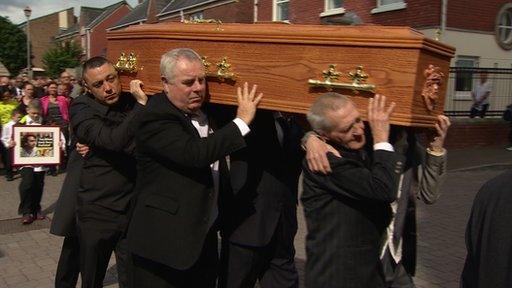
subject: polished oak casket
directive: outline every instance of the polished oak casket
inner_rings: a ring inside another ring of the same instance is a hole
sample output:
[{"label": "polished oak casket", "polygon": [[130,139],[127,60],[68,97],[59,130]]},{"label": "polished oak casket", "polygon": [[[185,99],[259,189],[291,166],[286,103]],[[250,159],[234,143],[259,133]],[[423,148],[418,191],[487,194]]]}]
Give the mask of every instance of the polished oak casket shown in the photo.
[{"label": "polished oak casket", "polygon": [[265,94],[259,108],[300,113],[306,113],[316,97],[328,91],[333,91],[350,96],[364,115],[367,107],[367,99],[377,93],[385,95],[397,104],[391,120],[393,124],[420,127],[432,127],[436,120],[436,116],[443,113],[450,61],[454,54],[454,48],[428,38],[419,32],[407,27],[377,26],[340,26],[318,25],[256,24],[195,23],[167,23],[135,25],[122,30],[108,32],[108,57],[117,67],[120,72],[123,90],[129,90],[129,80],[138,78],[143,81],[145,91],[150,94],[162,91],[159,63],[161,55],[174,48],[185,47],[194,49],[202,56],[207,74],[210,102],[232,105],[236,104],[235,89],[245,82],[258,85],[258,90]]}]

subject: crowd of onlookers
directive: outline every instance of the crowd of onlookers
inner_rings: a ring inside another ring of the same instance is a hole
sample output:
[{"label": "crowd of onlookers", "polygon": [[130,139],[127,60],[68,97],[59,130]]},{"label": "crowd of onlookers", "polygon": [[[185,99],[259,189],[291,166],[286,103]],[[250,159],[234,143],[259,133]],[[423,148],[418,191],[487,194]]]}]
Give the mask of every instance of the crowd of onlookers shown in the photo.
[{"label": "crowd of onlookers", "polygon": [[[16,173],[21,174],[20,193],[20,202],[19,213],[23,215],[22,224],[29,224],[38,219],[44,219],[39,203],[44,185],[44,174],[55,176],[66,167],[66,158],[69,139],[69,106],[73,99],[80,95],[82,90],[78,80],[67,71],[63,71],[56,80],[45,77],[39,76],[31,80],[26,74],[11,78],[4,76],[0,78],[0,117],[1,131],[0,154],[7,181],[12,181]],[[16,144],[22,145],[24,143],[15,143],[13,136],[13,125],[46,125],[59,126],[63,137],[62,141],[62,160],[60,165],[35,166],[31,165],[17,167],[13,167],[12,151]]]}]

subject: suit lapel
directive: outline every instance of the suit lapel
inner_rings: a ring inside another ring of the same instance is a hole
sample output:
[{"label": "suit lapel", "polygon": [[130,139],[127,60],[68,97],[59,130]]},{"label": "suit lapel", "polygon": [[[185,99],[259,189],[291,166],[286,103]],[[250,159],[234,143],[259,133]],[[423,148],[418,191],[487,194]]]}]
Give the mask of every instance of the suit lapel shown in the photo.
[{"label": "suit lapel", "polygon": [[153,96],[154,97],[158,97],[154,100],[156,100],[157,107],[161,107],[163,109],[168,110],[163,112],[168,112],[178,117],[180,120],[184,125],[183,126],[187,132],[200,138],[200,136],[197,130],[193,125],[190,118],[185,115],[185,113],[180,110],[168,99],[166,94],[165,93],[161,93],[161,94]]}]

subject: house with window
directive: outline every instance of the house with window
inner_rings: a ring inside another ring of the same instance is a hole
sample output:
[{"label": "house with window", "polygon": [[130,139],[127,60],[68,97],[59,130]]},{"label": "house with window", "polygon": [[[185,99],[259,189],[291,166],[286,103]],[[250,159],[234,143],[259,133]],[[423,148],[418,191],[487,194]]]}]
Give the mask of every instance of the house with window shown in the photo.
[{"label": "house with window", "polygon": [[78,21],[67,29],[62,29],[59,34],[55,36],[55,41],[58,43],[69,41],[74,41],[80,44],[84,52],[84,57],[89,58],[95,56],[105,56],[107,47],[106,33],[106,29],[116,23],[127,14],[131,12],[132,8],[126,1],[121,1],[106,7],[101,8],[81,6]]},{"label": "house with window", "polygon": [[[76,23],[76,18],[73,14],[73,8],[69,8],[31,19],[29,25],[30,33],[31,55],[32,69],[41,69],[43,66],[42,57],[47,50],[52,47],[54,43],[53,41],[55,36],[56,36],[62,31],[67,29]],[[27,26],[27,21],[17,24],[22,30],[26,32]]]}]

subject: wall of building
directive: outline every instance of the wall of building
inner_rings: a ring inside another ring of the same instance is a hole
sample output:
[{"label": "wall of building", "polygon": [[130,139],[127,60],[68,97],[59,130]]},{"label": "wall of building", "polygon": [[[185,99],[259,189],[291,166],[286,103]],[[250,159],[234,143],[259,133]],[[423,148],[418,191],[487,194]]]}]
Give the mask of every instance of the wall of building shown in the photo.
[{"label": "wall of building", "polygon": [[[290,23],[301,24],[320,24],[320,15],[324,10],[324,0],[294,0],[290,1],[289,8],[289,18]],[[271,21],[273,20],[273,0],[258,0],[258,21],[262,22]]]},{"label": "wall of building", "polygon": [[[365,23],[370,23],[384,25],[405,25],[413,27],[425,27],[439,25],[440,20],[441,0],[434,1],[422,0],[406,1],[407,8],[403,9],[372,14],[371,10],[376,7],[376,0],[345,0],[343,6],[346,12],[355,12],[361,19]],[[320,15],[325,9],[324,5],[324,0],[294,0],[289,3],[290,22],[298,24],[320,24],[322,19]],[[259,21],[272,21],[273,0],[259,0]],[[342,16],[342,14],[323,17],[325,19],[334,18]]]},{"label": "wall of building", "polygon": [[239,0],[239,1],[205,10],[204,9],[203,15],[204,19],[219,19],[225,23],[253,23],[253,7],[254,0]]},{"label": "wall of building", "polygon": [[[59,11],[45,16],[30,20],[30,30],[32,62],[33,67],[43,68],[42,57],[43,55],[53,44],[54,37],[59,33],[59,28],[68,28],[66,27],[61,27],[61,23],[59,21]],[[73,8],[68,8],[70,9],[64,10],[67,15],[67,25],[74,25],[75,17],[73,14]]]},{"label": "wall of building", "polygon": [[488,0],[484,1],[464,0],[448,0],[447,19],[447,27],[462,29],[493,32],[497,13],[503,4],[512,2],[509,0]]},{"label": "wall of building", "polygon": [[[460,31],[447,29],[441,39],[441,41],[456,48],[456,55],[461,56],[470,56],[479,57],[479,67],[496,68],[512,68],[512,51],[502,49],[497,43],[495,39],[494,31],[485,33],[481,33],[468,31]],[[433,37],[435,32],[432,28],[427,30],[419,30],[429,37]],[[455,66],[456,57],[451,61],[451,66]]]},{"label": "wall of building", "polygon": [[[205,9],[205,7],[198,7],[184,12],[184,19],[189,19],[190,15],[194,14],[198,12],[203,12],[203,19],[213,19],[220,20],[224,23],[253,23],[254,0],[239,0],[239,1],[226,4],[210,8]],[[172,22],[181,21],[181,15],[177,14],[175,16],[162,20],[162,22]]]},{"label": "wall of building", "polygon": [[112,26],[119,21],[119,20],[130,12],[130,10],[127,5],[123,5],[99,24],[91,29],[90,36],[90,50],[89,57],[100,56],[106,56],[107,46],[106,29]]},{"label": "wall of building", "polygon": [[511,128],[510,124],[500,119],[460,119],[456,120],[452,119],[452,125],[449,130],[445,144],[448,149],[458,148],[492,146],[510,146],[508,138],[508,134]]},{"label": "wall of building", "polygon": [[351,0],[349,1],[345,1],[344,8],[348,11],[353,11],[362,19],[363,23],[370,23],[382,25],[396,26],[425,27],[439,25],[440,21],[441,1],[439,0],[434,1],[424,0],[405,1],[407,7],[404,9],[376,13],[372,14],[371,10],[377,6],[377,0]]}]

